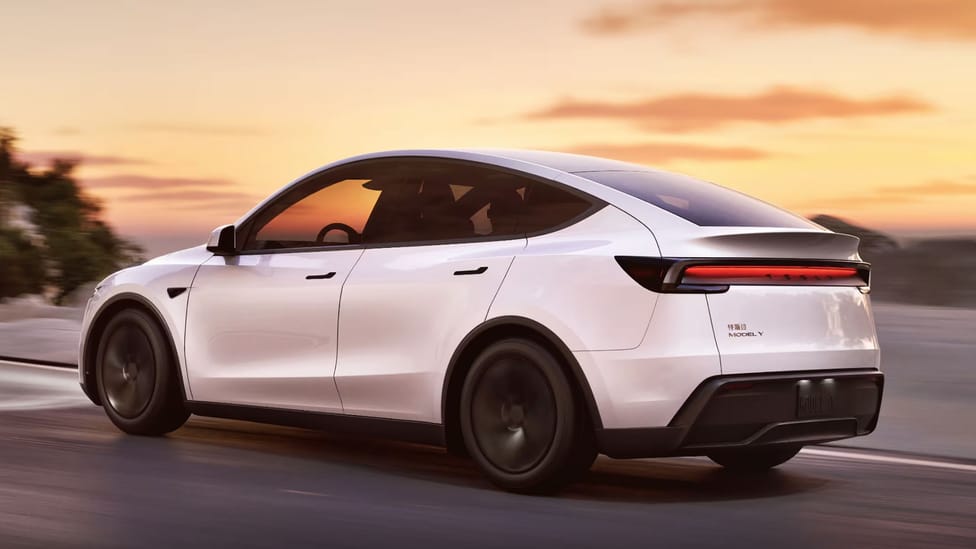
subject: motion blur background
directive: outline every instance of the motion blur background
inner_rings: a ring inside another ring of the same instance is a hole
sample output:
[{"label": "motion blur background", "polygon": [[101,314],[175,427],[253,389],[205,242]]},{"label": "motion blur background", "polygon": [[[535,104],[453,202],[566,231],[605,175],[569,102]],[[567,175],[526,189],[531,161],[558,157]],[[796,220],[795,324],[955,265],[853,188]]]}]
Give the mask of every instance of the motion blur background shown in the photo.
[{"label": "motion blur background", "polygon": [[881,425],[874,435],[850,443],[875,449],[976,460],[976,436],[969,421],[976,411],[976,143],[976,0],[556,0],[469,2],[455,0],[255,1],[0,0],[0,300],[0,356],[72,363],[80,309],[96,280],[122,266],[204,241],[213,227],[232,222],[269,193],[309,170],[342,157],[381,149],[470,146],[538,148],[592,154],[643,163],[714,181],[810,217],[831,229],[861,236],[861,254],[873,264],[873,295],[888,381]]}]

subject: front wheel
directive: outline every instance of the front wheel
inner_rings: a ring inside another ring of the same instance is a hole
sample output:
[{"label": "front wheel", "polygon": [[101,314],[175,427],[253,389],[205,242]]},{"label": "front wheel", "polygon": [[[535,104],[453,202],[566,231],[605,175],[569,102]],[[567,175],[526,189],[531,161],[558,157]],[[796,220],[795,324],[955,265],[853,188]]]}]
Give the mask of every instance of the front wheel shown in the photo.
[{"label": "front wheel", "polygon": [[707,455],[711,460],[731,471],[742,472],[760,472],[765,471],[784,463],[794,457],[801,449],[803,445],[780,445],[776,446],[717,450]]},{"label": "front wheel", "polygon": [[555,491],[574,479],[591,464],[596,454],[592,433],[585,411],[578,403],[571,386],[559,363],[548,351],[534,342],[518,339],[509,339],[493,343],[478,356],[465,379],[461,397],[461,426],[466,449],[492,482],[507,490],[526,493],[541,493]]},{"label": "front wheel", "polygon": [[174,360],[166,338],[156,321],[145,312],[134,309],[126,309],[115,315],[107,324],[98,345],[95,365],[97,389],[107,415],[120,430],[130,434],[156,436],[170,432],[182,426],[189,416],[182,398]]}]

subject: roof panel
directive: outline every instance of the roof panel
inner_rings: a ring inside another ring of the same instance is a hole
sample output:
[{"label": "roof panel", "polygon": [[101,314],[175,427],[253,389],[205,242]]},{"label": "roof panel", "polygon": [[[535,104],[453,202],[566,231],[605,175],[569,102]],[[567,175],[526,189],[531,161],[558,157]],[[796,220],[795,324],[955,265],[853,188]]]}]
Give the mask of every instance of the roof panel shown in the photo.
[{"label": "roof panel", "polygon": [[646,166],[604,158],[576,154],[538,150],[520,149],[462,149],[463,151],[498,156],[520,161],[529,162],[565,172],[600,171],[656,171]]}]

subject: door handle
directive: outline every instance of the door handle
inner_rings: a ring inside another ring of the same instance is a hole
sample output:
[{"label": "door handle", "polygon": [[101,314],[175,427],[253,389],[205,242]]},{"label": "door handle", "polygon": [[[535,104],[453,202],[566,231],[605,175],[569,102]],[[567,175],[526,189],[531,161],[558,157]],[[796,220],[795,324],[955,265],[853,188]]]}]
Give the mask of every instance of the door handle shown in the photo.
[{"label": "door handle", "polygon": [[454,272],[454,276],[471,275],[478,275],[482,274],[487,271],[487,266],[482,266],[476,269],[466,270],[459,270]]},{"label": "door handle", "polygon": [[331,279],[335,276],[336,272],[330,272],[323,274],[307,275],[305,278],[308,280]]}]

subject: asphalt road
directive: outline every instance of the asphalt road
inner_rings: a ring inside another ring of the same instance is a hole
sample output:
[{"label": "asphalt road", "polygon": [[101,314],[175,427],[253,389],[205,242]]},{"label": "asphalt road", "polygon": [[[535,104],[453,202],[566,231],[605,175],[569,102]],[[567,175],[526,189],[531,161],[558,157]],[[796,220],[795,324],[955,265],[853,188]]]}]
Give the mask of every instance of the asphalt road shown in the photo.
[{"label": "asphalt road", "polygon": [[[976,416],[976,360],[976,309],[967,309],[926,307],[878,302],[873,304],[882,351],[882,370],[886,373],[885,393],[878,430],[871,436],[843,442],[844,444],[874,450],[916,453],[950,458],[976,460],[976,430],[971,422],[959,419]],[[76,362],[81,310],[64,307],[12,303],[0,305],[0,356],[68,363]]]},{"label": "asphalt road", "polygon": [[602,457],[584,480],[557,497],[526,497],[499,492],[486,483],[471,463],[428,447],[330,436],[322,433],[228,421],[193,418],[185,427],[165,438],[130,437],[117,432],[99,408],[86,403],[74,387],[74,372],[0,364],[0,547],[417,547],[782,547],[976,547],[976,464],[820,448],[802,454],[772,474],[755,477],[734,477],[701,458],[617,462]]}]

